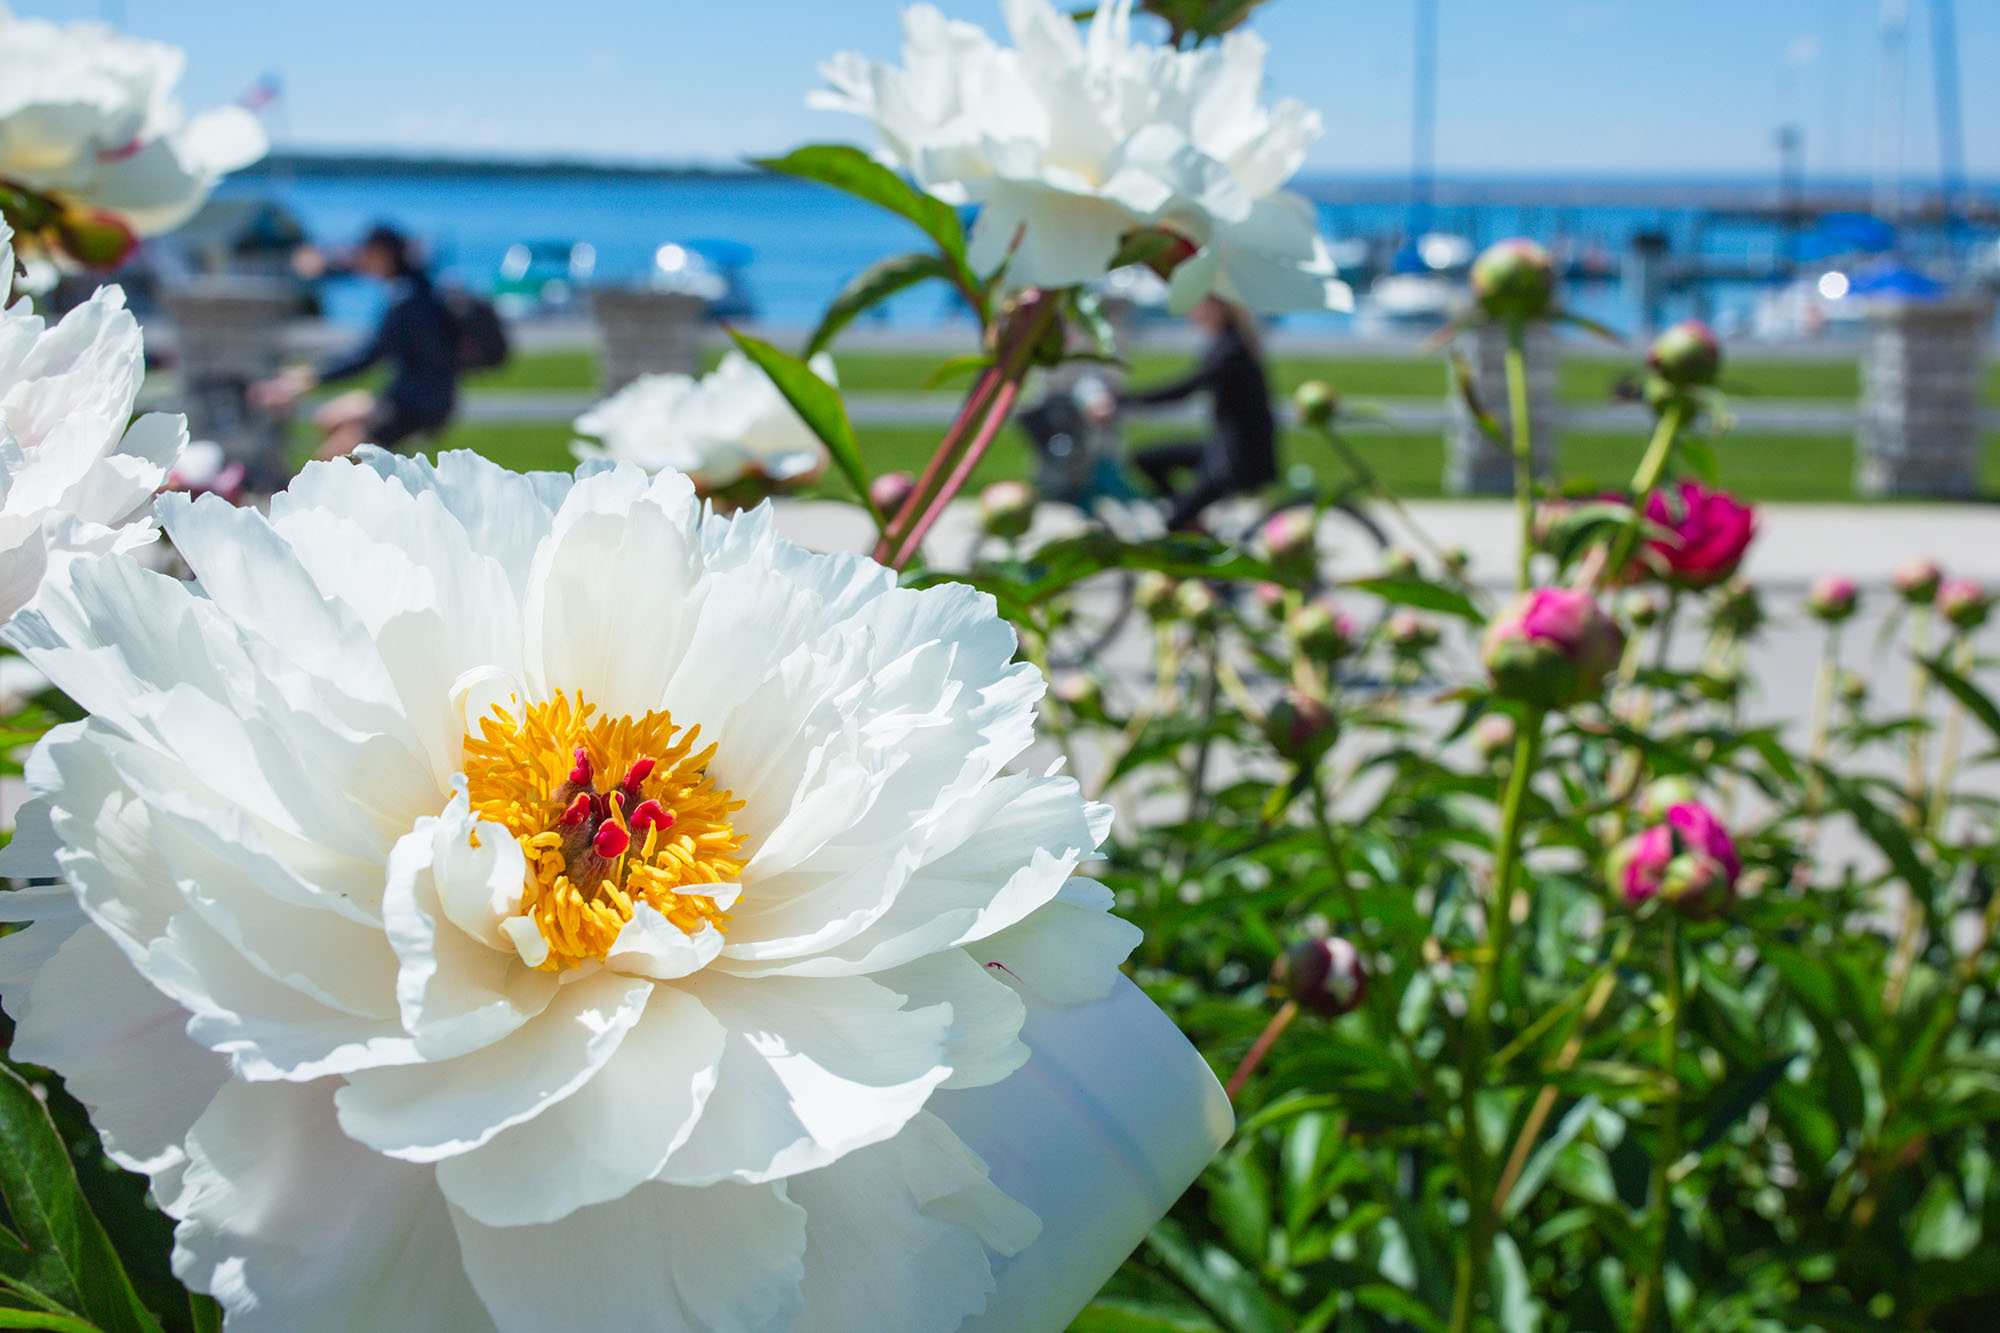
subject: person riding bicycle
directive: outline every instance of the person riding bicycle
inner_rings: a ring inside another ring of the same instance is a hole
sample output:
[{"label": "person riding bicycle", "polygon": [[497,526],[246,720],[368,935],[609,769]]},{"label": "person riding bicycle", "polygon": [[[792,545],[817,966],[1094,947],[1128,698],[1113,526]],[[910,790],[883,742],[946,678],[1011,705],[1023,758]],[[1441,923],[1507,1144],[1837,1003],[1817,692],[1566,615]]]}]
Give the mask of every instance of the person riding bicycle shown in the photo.
[{"label": "person riding bicycle", "polygon": [[[1161,444],[1136,450],[1133,461],[1161,497],[1170,502],[1167,525],[1175,531],[1190,529],[1207,506],[1229,496],[1256,492],[1278,478],[1276,424],[1253,318],[1247,310],[1212,296],[1204,298],[1191,313],[1191,322],[1206,335],[1207,343],[1197,368],[1182,378],[1148,389],[1128,389],[1115,396],[1118,407],[1145,407],[1173,403],[1206,391],[1212,398],[1212,432],[1206,440]],[[1193,473],[1192,483],[1184,490],[1175,485],[1178,474]]]},{"label": "person riding bicycle", "polygon": [[[251,387],[252,402],[269,410],[285,411],[317,385],[345,380],[386,361],[391,378],[379,397],[360,390],[340,395],[323,405],[313,416],[323,438],[317,456],[323,459],[343,457],[364,442],[392,450],[417,435],[439,432],[449,421],[455,408],[459,355],[454,322],[402,232],[381,224],[366,233],[355,253],[353,268],[389,285],[391,298],[373,335],[362,345],[315,368],[294,367]],[[294,263],[301,271],[325,265],[316,252],[306,251]]]}]

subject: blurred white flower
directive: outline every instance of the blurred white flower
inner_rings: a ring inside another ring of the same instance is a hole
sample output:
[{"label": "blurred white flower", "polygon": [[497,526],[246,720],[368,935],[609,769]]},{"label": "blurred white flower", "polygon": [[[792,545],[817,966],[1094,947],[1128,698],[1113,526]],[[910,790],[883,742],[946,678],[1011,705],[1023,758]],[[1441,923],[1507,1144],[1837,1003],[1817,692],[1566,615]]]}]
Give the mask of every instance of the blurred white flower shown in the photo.
[{"label": "blurred white flower", "polygon": [[188,117],[172,94],[185,62],[179,48],[131,37],[94,21],[63,24],[19,18],[0,3],[0,184],[12,184],[81,208],[109,212],[140,236],[175,228],[198,208],[220,176],[254,161],[266,151],[266,137],[253,115],[239,107],[224,107]]},{"label": "blurred white flower", "polygon": [[[715,370],[699,379],[677,373],[642,376],[576,419],[574,429],[596,441],[578,441],[572,446],[577,457],[631,462],[650,472],[668,469],[684,472],[706,493],[755,475],[777,484],[802,482],[818,474],[829,460],[822,444],[763,372],[741,352],[726,352]],[[833,361],[822,353],[811,361],[812,370],[829,383],[836,381]]]},{"label": "blurred white flower", "polygon": [[24,300],[10,301],[13,256],[8,229],[0,223],[0,620],[13,615],[32,598],[53,555],[131,549],[153,541],[158,534],[146,507],[188,438],[184,418],[155,413],[130,421],[143,374],[142,338],[119,287],[105,287],[49,328]]},{"label": "blurred white flower", "polygon": [[[810,554],[774,538],[768,506],[731,519],[707,515],[686,477],[623,466],[520,477],[463,452],[430,463],[364,450],[362,465],[312,464],[263,516],[213,500],[162,499],[162,521],[200,582],[181,585],[116,556],[66,562],[8,636],[91,716],[50,733],[28,764],[34,791],[0,875],[65,875],[69,886],[0,894],[0,914],[36,923],[0,942],[0,993],[17,1024],[14,1057],[59,1069],[119,1163],[144,1172],[176,1227],[175,1273],[223,1303],[232,1329],[951,1330],[983,1305],[1012,1254],[1038,1300],[1081,1302],[1120,1256],[1036,1255],[1037,1216],[996,1185],[953,1126],[1013,1158],[1074,1111],[1036,1109],[1066,1070],[1122,1079],[1120,1145],[1170,1162],[1150,1188],[1064,1200],[1062,1180],[1040,1185],[1060,1237],[1074,1204],[1117,1212],[1106,1233],[1129,1248],[1227,1133],[1206,1068],[1116,971],[1138,932],[1108,914],[1110,893],[1070,874],[1107,828],[1070,779],[1003,772],[1030,740],[1041,683],[987,597],[958,584],[910,591],[872,561]],[[1133,1027],[1135,1045],[1096,1068],[1065,1013]],[[1029,1057],[1023,1024],[1054,1047],[1011,1111],[993,1102]],[[1032,1185],[1037,1162],[999,1163]]]},{"label": "blurred white flower", "polygon": [[1002,49],[980,29],[918,4],[905,12],[906,44],[901,68],[844,52],[821,68],[832,90],[812,95],[812,105],[862,114],[876,124],[886,157],[947,203],[979,205],[970,258],[983,270],[996,266],[1019,240],[1008,276],[1015,286],[1059,287],[1099,280],[1134,233],[1161,230],[1188,256],[1172,271],[1170,305],[1183,313],[1208,293],[1263,311],[1344,308],[1352,298],[1338,278],[1308,201],[1281,188],[1297,171],[1322,127],[1319,115],[1290,98],[1268,109],[1261,103],[1265,44],[1247,30],[1230,33],[1218,46],[1182,51],[1133,42],[1130,0],[1106,0],[1084,33],[1049,0],[1001,0],[1015,46]]}]

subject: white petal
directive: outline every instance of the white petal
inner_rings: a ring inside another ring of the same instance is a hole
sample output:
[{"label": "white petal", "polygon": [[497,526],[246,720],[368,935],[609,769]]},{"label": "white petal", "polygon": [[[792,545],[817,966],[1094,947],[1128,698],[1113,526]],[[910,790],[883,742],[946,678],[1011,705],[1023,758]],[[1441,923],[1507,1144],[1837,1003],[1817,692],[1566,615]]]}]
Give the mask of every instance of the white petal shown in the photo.
[{"label": "white petal", "polygon": [[[1030,1053],[1018,1037],[1025,1017],[1025,1006],[1013,989],[991,975],[963,949],[946,949],[896,968],[875,973],[873,979],[905,996],[912,1008],[942,1002],[951,1005],[952,1023],[946,1056],[953,1072],[942,1088],[977,1086],[1000,1081],[1027,1061]],[[1115,972],[1106,968],[1105,986]]]},{"label": "white petal", "polygon": [[651,905],[641,902],[635,906],[634,914],[621,929],[605,961],[607,967],[618,972],[668,981],[685,977],[709,965],[720,953],[725,942],[722,933],[707,923],[692,938],[673,925]]},{"label": "white petal", "polygon": [[981,1311],[994,1287],[987,1247],[1003,1255],[1017,1255],[1034,1240],[1041,1226],[1035,1216],[991,1183],[985,1166],[934,1116],[920,1115],[895,1139],[859,1151],[822,1170],[795,1177],[786,1184],[791,1198],[805,1209],[807,1221],[802,1316],[791,1325],[795,1333],[825,1329],[894,1330],[898,1333],[951,1333],[967,1315]]},{"label": "white petal", "polygon": [[601,972],[563,986],[543,1012],[504,1039],[453,1060],[352,1073],[335,1098],[344,1132],[381,1152],[411,1162],[433,1162],[474,1149],[578,1090],[602,1069],[643,1013],[652,984]]},{"label": "white petal", "polygon": [[1092,880],[1071,879],[1056,898],[1011,927],[967,946],[969,955],[1013,979],[1043,1003],[1058,1005],[1084,1004],[1102,999],[1120,978],[1118,968],[1143,939],[1141,930],[1111,913],[1112,893]]},{"label": "white petal", "polygon": [[190,1157],[181,1194],[165,1206],[177,1219],[174,1271],[189,1287],[214,1295],[225,1307],[228,1328],[251,1333],[346,1333],[358,1329],[417,1329],[475,1333],[493,1326],[466,1277],[451,1223],[430,1171],[378,1156],[344,1136],[335,1123],[330,1085],[250,1085],[227,1084],[188,1139]]},{"label": "white petal", "polygon": [[553,1328],[588,1330],[592,1333],[701,1333],[783,1327],[797,1311],[805,1226],[805,1211],[786,1199],[782,1184],[678,1187],[654,1184],[543,1226],[487,1228],[462,1213],[454,1213],[467,1272],[505,1333],[544,1333]]},{"label": "white petal", "polygon": [[691,1132],[714,1086],[724,1045],[724,1030],[697,1000],[668,986],[652,995],[644,1015],[607,1064],[582,1088],[522,1125],[506,1130],[482,1148],[438,1163],[438,1184],[455,1206],[485,1226],[516,1226],[553,1222],[581,1208],[620,1198],[653,1176]]}]

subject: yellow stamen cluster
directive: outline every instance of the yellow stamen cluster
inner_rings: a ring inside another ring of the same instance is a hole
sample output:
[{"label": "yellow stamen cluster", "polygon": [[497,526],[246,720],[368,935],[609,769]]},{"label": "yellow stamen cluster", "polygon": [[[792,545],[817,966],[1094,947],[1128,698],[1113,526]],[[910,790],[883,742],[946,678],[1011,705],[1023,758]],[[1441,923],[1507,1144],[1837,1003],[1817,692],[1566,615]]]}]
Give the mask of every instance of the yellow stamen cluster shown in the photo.
[{"label": "yellow stamen cluster", "polygon": [[743,804],[712,785],[707,772],[716,746],[695,751],[700,728],[679,729],[665,711],[614,718],[603,716],[579,694],[530,705],[519,720],[499,704],[465,740],[464,759],[472,810],[480,819],[500,824],[514,834],[529,864],[523,907],[549,948],[544,970],[560,970],[606,956],[639,902],[648,904],[690,936],[707,923],[723,930],[730,918],[711,897],[682,891],[691,886],[735,882],[743,866],[729,816]]}]

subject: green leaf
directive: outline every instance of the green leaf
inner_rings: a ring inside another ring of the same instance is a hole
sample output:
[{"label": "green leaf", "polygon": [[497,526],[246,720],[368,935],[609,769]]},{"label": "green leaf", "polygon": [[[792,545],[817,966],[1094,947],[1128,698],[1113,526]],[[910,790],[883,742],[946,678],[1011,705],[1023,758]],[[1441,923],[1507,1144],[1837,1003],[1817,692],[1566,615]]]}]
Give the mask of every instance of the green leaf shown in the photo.
[{"label": "green leaf", "polygon": [[49,1333],[104,1333],[97,1326],[82,1320],[46,1311],[25,1311],[9,1309],[0,1309],[0,1328],[11,1328],[45,1330]]},{"label": "green leaf", "polygon": [[806,347],[805,356],[810,358],[825,348],[844,327],[861,314],[897,293],[932,278],[952,279],[952,272],[945,261],[928,252],[916,252],[882,259],[865,270],[846,285],[825,312]]},{"label": "green leaf", "polygon": [[1698,1153],[1719,1142],[1732,1126],[1743,1118],[1779,1085],[1797,1053],[1775,1058],[1758,1067],[1739,1076],[1721,1096],[1692,1147]]},{"label": "green leaf", "polygon": [[[29,1086],[11,1067],[0,1066],[0,1191],[29,1253],[18,1278],[71,1311],[84,1315],[106,1333],[159,1333],[159,1327],[143,1308],[106,1233],[81,1194],[69,1154],[48,1112]],[[18,1327],[51,1327],[39,1323],[11,1325]]]},{"label": "green leaf", "polygon": [[1936,681],[1986,727],[1996,738],[2000,738],[2000,711],[1989,697],[1969,680],[1945,664],[1944,653],[1934,656],[1921,658],[1922,662]]},{"label": "green leaf", "polygon": [[1216,1327],[1212,1322],[1178,1311],[1166,1313],[1121,1301],[1099,1300],[1088,1307],[1070,1324],[1068,1333],[1213,1333]]},{"label": "green leaf", "polygon": [[815,373],[803,360],[786,354],[770,344],[732,329],[730,333],[737,346],[767,374],[772,382],[828,450],[879,527],[883,519],[869,493],[868,476],[860,456],[859,445],[839,392]]},{"label": "green leaf", "polygon": [[1389,602],[1450,615],[1474,622],[1482,620],[1482,615],[1470,600],[1456,590],[1425,580],[1410,578],[1370,578],[1351,582],[1344,586],[1371,593]]},{"label": "green leaf", "polygon": [[937,243],[954,272],[964,275],[968,287],[973,286],[966,254],[964,233],[955,209],[913,187],[904,178],[852,145],[823,144],[801,147],[779,158],[753,159],[753,164],[768,170],[822,183],[884,208],[913,222]]},{"label": "green leaf", "polygon": [[212,1297],[197,1293],[190,1293],[190,1320],[195,1333],[222,1333],[223,1317],[221,1307]]}]

